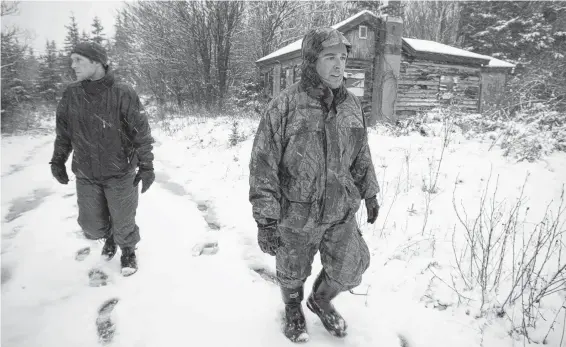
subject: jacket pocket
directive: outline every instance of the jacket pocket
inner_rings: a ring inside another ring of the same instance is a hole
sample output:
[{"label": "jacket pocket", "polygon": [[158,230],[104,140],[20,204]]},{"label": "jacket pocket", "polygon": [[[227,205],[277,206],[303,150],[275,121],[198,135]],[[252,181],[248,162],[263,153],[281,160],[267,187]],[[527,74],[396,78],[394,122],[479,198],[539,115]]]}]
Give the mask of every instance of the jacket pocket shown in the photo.
[{"label": "jacket pocket", "polygon": [[325,161],[323,147],[323,132],[318,130],[297,132],[290,137],[285,148],[281,163],[280,179],[282,192],[285,197],[291,201],[298,202],[311,202],[315,199],[316,191],[316,184],[325,167],[324,162]]},{"label": "jacket pocket", "polygon": [[353,126],[345,126],[339,127],[339,133],[341,145],[342,158],[343,162],[349,165],[353,164],[354,161],[361,149],[365,140],[365,129],[361,126]]},{"label": "jacket pocket", "polygon": [[316,177],[311,178],[303,177],[283,177],[281,180],[281,185],[282,195],[288,200],[292,202],[305,203],[309,203],[315,201],[316,197],[316,187],[315,185],[317,181]]},{"label": "jacket pocket", "polygon": [[318,208],[316,203],[310,202],[298,202],[290,201],[283,196],[281,206],[281,219],[278,226],[300,231],[298,230],[309,230],[313,228],[315,222]]}]

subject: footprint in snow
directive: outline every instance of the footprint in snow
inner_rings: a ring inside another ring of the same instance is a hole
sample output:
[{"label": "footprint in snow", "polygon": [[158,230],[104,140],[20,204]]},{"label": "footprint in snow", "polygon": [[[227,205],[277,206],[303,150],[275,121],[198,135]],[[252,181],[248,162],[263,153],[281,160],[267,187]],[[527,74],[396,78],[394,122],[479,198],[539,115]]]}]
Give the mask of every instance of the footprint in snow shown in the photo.
[{"label": "footprint in snow", "polygon": [[208,205],[206,202],[200,202],[198,203],[197,204],[197,209],[203,213],[205,221],[206,221],[208,226],[210,230],[216,231],[221,229],[221,228],[215,217],[214,212]]},{"label": "footprint in snow", "polygon": [[1,284],[3,285],[9,281],[12,277],[12,269],[8,267],[2,267],[1,270]]},{"label": "footprint in snow", "polygon": [[89,284],[91,287],[95,287],[106,286],[108,282],[108,276],[106,273],[99,269],[91,269],[88,274],[89,278]]},{"label": "footprint in snow", "polygon": [[90,253],[90,247],[85,247],[80,249],[76,252],[75,259],[77,261],[83,261]]},{"label": "footprint in snow", "polygon": [[213,242],[206,242],[197,244],[193,247],[192,252],[193,256],[208,255],[213,255],[217,253],[219,249],[218,243],[215,241],[211,241]]},{"label": "footprint in snow", "polygon": [[410,347],[410,345],[407,339],[404,335],[400,334],[398,334],[398,337],[400,342],[400,346],[403,347]]},{"label": "footprint in snow", "polygon": [[219,230],[221,229],[219,225],[214,222],[211,222],[207,221],[208,227],[212,230]]},{"label": "footprint in snow", "polygon": [[98,316],[96,320],[97,331],[100,343],[104,345],[109,344],[113,339],[116,330],[116,326],[111,319],[111,314],[116,304],[118,303],[119,299],[115,298],[112,298],[103,303],[98,312]]}]

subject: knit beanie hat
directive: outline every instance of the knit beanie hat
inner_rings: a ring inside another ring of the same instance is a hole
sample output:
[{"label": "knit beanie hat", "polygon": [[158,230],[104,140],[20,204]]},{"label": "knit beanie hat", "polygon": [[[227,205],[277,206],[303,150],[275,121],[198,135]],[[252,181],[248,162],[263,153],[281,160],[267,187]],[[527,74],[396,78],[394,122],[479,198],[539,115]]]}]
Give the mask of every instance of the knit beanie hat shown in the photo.
[{"label": "knit beanie hat", "polygon": [[316,87],[322,82],[316,71],[316,63],[319,53],[328,47],[343,43],[346,47],[347,53],[349,54],[351,50],[351,44],[342,33],[335,29],[328,27],[325,28],[317,28],[309,30],[305,35],[302,42],[302,57],[303,61],[301,67],[302,71],[301,78],[302,83],[306,86]]},{"label": "knit beanie hat", "polygon": [[105,49],[101,45],[94,42],[81,42],[76,45],[70,53],[75,53],[100,63],[105,67],[107,66],[108,60],[107,54]]}]

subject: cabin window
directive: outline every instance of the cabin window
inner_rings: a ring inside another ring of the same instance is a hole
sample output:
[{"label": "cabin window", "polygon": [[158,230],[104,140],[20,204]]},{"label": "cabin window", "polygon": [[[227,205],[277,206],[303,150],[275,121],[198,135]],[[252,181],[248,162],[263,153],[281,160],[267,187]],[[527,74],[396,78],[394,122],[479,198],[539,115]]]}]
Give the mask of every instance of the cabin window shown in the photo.
[{"label": "cabin window", "polygon": [[267,75],[267,87],[266,89],[268,98],[269,97],[273,97],[273,84],[274,82],[273,77],[273,73],[271,70]]},{"label": "cabin window", "polygon": [[367,27],[362,25],[360,26],[359,27],[359,38],[362,39],[366,39],[367,37]]},{"label": "cabin window", "polygon": [[286,86],[291,86],[293,83],[293,78],[294,70],[293,66],[288,67],[290,68],[285,69],[286,73]]},{"label": "cabin window", "polygon": [[260,86],[264,96],[268,96],[269,94],[269,73],[265,72],[263,73],[261,73],[261,86]]},{"label": "cabin window", "polygon": [[282,68],[281,67],[280,78],[280,89],[281,91],[284,90],[287,86],[286,80],[287,82],[286,75],[286,70],[288,69]]},{"label": "cabin window", "polygon": [[345,85],[347,89],[355,95],[359,97],[363,97],[364,93],[365,81],[365,70],[361,69],[353,69],[347,68],[344,73],[345,81]]},{"label": "cabin window", "polygon": [[294,78],[293,82],[299,82],[301,79],[301,75],[302,71],[300,65],[298,65],[294,67]]}]

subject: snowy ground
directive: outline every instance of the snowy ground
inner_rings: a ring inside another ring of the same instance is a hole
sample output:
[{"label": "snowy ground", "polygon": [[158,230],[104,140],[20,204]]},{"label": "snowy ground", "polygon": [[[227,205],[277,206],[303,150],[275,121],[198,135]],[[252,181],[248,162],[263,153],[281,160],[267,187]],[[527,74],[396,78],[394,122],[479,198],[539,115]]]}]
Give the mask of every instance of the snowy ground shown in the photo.
[{"label": "snowy ground", "polygon": [[[141,229],[142,240],[138,246],[139,272],[126,279],[119,275],[119,254],[109,264],[100,260],[101,243],[84,239],[78,226],[74,177],[68,186],[59,185],[51,176],[48,163],[52,149],[53,134],[37,134],[2,138],[1,182],[2,186],[2,315],[1,344],[7,347],[99,346],[105,341],[98,336],[106,334],[108,346],[292,346],[281,333],[280,316],[283,308],[278,288],[272,281],[274,259],[262,253],[256,245],[256,231],[248,198],[248,163],[256,122],[244,119],[238,121],[239,143],[229,146],[233,123],[220,117],[214,120],[192,119],[177,122],[163,130],[155,128],[156,183],[140,199],[137,221]],[[437,190],[427,210],[422,186],[435,177],[441,152],[441,136],[423,137],[417,134],[396,138],[374,131],[370,135],[371,147],[382,190],[382,209],[376,225],[363,224],[364,212],[360,212],[359,220],[372,254],[372,263],[355,295],[344,292],[334,302],[349,324],[349,335],[343,341],[331,337],[312,313],[305,308],[310,336],[309,346],[362,346],[399,347],[401,336],[406,346],[423,347],[483,346],[490,347],[530,345],[523,338],[509,337],[510,320],[487,316],[475,318],[478,302],[457,306],[454,291],[434,278],[433,273],[441,277],[454,266],[451,240],[456,220],[452,205],[452,193],[458,176],[457,196],[471,216],[491,172],[492,185],[499,174],[498,198],[512,202],[518,195],[525,178],[529,174],[525,190],[530,210],[527,221],[539,222],[547,204],[558,197],[566,178],[566,154],[558,153],[534,163],[518,162],[502,157],[499,149],[488,150],[490,144],[467,140],[456,132],[444,153],[437,180]],[[565,310],[559,311],[565,297],[563,290],[548,298],[543,311],[546,318],[563,317]],[[548,346],[559,347],[564,324],[559,318],[545,340]],[[105,286],[90,286],[89,272],[97,268],[108,276]],[[540,342],[549,330],[549,322],[532,333]],[[77,261],[76,251],[90,246],[90,254]],[[320,264],[317,258],[313,272],[319,272]],[[307,282],[308,295],[313,278]]]}]

